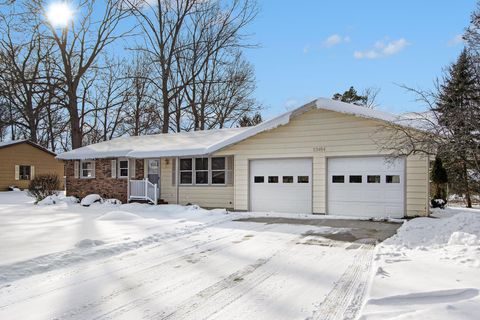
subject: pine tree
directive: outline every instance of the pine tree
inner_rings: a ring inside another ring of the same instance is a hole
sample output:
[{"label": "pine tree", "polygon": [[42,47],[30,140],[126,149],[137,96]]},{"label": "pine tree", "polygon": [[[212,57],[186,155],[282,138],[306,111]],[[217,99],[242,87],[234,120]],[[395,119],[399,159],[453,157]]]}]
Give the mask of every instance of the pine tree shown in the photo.
[{"label": "pine tree", "polygon": [[[448,180],[447,170],[443,166],[442,160],[440,157],[436,156],[435,160],[432,167],[431,174],[431,180],[434,186],[434,195],[433,200],[441,199],[443,202],[442,208],[445,203],[446,203],[447,193],[445,189],[445,186]],[[431,202],[435,207],[436,202]]]},{"label": "pine tree", "polygon": [[456,62],[448,69],[441,86],[436,107],[433,111],[436,113],[440,125],[444,126],[448,130],[449,138],[447,143],[441,151],[444,159],[450,162],[449,166],[460,173],[455,175],[459,177],[459,184],[465,195],[467,202],[467,206],[471,208],[471,193],[470,178],[468,173],[469,169],[469,162],[476,156],[477,148],[477,141],[475,141],[475,133],[478,129],[478,123],[471,118],[479,113],[480,99],[478,83],[473,62],[465,48],[461,53]]},{"label": "pine tree", "polygon": [[247,114],[243,115],[238,124],[239,124],[240,127],[245,127],[254,126],[263,122],[263,120],[261,114],[258,112],[253,115],[254,116],[250,116]]},{"label": "pine tree", "polygon": [[332,98],[334,100],[339,100],[343,102],[350,103],[361,106],[365,106],[367,103],[368,97],[363,95],[359,95],[356,90],[352,85],[349,89],[342,94],[338,93],[335,93]]}]

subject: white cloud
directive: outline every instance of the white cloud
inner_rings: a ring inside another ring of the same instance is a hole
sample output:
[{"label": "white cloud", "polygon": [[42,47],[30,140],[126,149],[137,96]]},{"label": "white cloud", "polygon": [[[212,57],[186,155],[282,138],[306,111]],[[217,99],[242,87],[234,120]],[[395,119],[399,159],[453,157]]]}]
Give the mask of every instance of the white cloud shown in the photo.
[{"label": "white cloud", "polygon": [[308,54],[310,51],[311,47],[310,45],[306,45],[303,49],[303,53],[306,54]]},{"label": "white cloud", "polygon": [[367,50],[363,51],[355,51],[353,56],[357,59],[375,59],[387,57],[398,53],[411,44],[405,39],[400,37],[400,39],[387,42],[380,40],[375,43],[372,49]]},{"label": "white cloud", "polygon": [[459,34],[457,35],[448,41],[448,45],[451,46],[455,46],[459,44],[464,43],[463,35],[461,34]]},{"label": "white cloud", "polygon": [[350,42],[350,40],[351,40],[349,36],[342,36],[338,34],[333,34],[326,38],[323,42],[323,46],[329,48],[339,44],[344,43]]}]

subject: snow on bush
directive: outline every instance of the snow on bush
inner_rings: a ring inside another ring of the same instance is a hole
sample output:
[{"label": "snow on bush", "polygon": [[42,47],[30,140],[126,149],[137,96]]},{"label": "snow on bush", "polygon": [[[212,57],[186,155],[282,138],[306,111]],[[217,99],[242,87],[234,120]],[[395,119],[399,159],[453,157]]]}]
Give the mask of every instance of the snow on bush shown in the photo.
[{"label": "snow on bush", "polygon": [[63,203],[72,204],[80,202],[77,198],[72,196],[64,197],[56,195],[50,195],[52,196],[48,196],[42,200],[37,203],[39,205],[53,205]]},{"label": "snow on bush", "polygon": [[103,204],[108,205],[117,206],[115,205],[120,205],[123,203],[120,200],[116,199],[105,199],[103,203]]},{"label": "snow on bush", "polygon": [[113,221],[117,221],[132,220],[142,219],[142,217],[138,215],[129,212],[123,211],[111,211],[97,218],[97,220]]},{"label": "snow on bush", "polygon": [[81,200],[80,204],[83,206],[89,206],[96,202],[101,202],[103,201],[99,194],[89,194]]},{"label": "snow on bush", "polygon": [[412,249],[422,247],[441,248],[447,245],[456,245],[460,244],[470,246],[475,245],[479,245],[478,240],[480,237],[480,214],[473,212],[464,211],[447,218],[438,219],[430,218],[417,218],[407,222],[398,230],[396,235],[384,241],[384,245],[390,245]]}]

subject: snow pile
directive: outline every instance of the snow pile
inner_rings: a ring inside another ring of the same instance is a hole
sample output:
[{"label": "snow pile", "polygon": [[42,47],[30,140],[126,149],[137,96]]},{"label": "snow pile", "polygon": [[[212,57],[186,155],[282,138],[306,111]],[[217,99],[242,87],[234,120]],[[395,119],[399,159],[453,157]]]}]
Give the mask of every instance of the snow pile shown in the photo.
[{"label": "snow pile", "polygon": [[106,244],[105,243],[105,242],[100,240],[84,239],[75,244],[75,247],[78,248],[89,248],[98,246]]},{"label": "snow pile", "polygon": [[136,214],[124,211],[111,211],[97,218],[97,220],[110,221],[120,221],[133,220],[142,219],[142,217]]},{"label": "snow pile", "polygon": [[396,235],[384,242],[384,245],[388,245],[412,249],[417,248],[442,248],[447,245],[457,245],[459,241],[463,244],[468,245],[472,243],[478,244],[478,242],[472,241],[473,237],[476,239],[480,238],[480,214],[466,211],[457,214],[447,218],[442,219],[422,218],[417,218],[407,222],[398,230]]},{"label": "snow pile", "polygon": [[452,233],[448,242],[448,245],[458,245],[473,246],[480,245],[480,240],[478,236],[473,234],[457,231],[459,232],[456,232]]},{"label": "snow pile", "polygon": [[90,194],[83,198],[80,203],[83,206],[89,206],[96,202],[102,202],[102,198],[97,194]]},{"label": "snow pile", "polygon": [[50,195],[52,196],[48,196],[42,200],[37,203],[39,205],[53,205],[63,203],[70,204],[74,204],[79,202],[77,198],[72,196],[67,196],[69,197],[56,195]]}]

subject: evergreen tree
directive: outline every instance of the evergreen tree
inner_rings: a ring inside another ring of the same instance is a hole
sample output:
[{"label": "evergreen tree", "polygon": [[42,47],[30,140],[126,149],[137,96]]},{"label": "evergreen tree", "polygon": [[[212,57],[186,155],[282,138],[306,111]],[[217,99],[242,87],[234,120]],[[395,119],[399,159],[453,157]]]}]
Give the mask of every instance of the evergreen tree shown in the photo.
[{"label": "evergreen tree", "polygon": [[241,119],[239,121],[239,126],[242,127],[247,127],[254,126],[263,122],[263,120],[261,114],[258,112],[253,115],[254,116],[250,116],[247,114],[243,115]]},{"label": "evergreen tree", "polygon": [[447,71],[440,89],[435,109],[433,110],[436,114],[440,125],[446,128],[449,136],[447,144],[440,151],[444,159],[450,162],[449,167],[458,172],[454,176],[460,177],[458,183],[465,195],[468,207],[472,207],[471,198],[472,189],[470,181],[469,168],[469,163],[478,156],[478,142],[475,136],[478,130],[478,121],[471,121],[478,116],[480,108],[480,99],[478,83],[473,61],[465,48],[461,53],[457,60]]},{"label": "evergreen tree", "polygon": [[434,207],[438,204],[434,201],[438,199],[444,200],[442,207],[446,203],[447,193],[445,189],[445,186],[448,180],[447,170],[443,166],[441,158],[437,156],[433,164],[431,172],[431,180],[434,186],[434,195],[432,203]]},{"label": "evergreen tree", "polygon": [[334,100],[338,100],[343,102],[350,103],[361,106],[365,106],[367,104],[368,98],[367,96],[363,95],[359,95],[355,88],[352,85],[349,89],[342,94],[339,93],[335,93],[332,98]]}]

